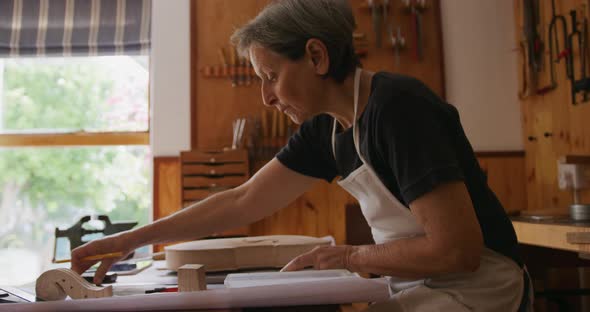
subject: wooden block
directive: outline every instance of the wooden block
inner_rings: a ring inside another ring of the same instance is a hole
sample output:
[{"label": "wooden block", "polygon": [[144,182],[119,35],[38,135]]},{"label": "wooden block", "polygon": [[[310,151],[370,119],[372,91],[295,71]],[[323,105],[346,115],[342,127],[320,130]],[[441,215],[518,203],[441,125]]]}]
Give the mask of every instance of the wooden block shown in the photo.
[{"label": "wooden block", "polygon": [[49,301],[63,300],[68,296],[75,299],[111,297],[113,294],[112,286],[100,287],[93,285],[88,282],[75,272],[69,269],[60,268],[47,271],[40,275],[36,282],[36,296],[42,300]]},{"label": "wooden block", "polygon": [[178,286],[179,292],[190,292],[195,291],[206,290],[207,287],[205,279],[205,268],[203,265],[195,264],[185,264],[178,269]]},{"label": "wooden block", "polygon": [[567,242],[573,244],[590,244],[590,232],[570,232],[566,234],[566,236]]}]

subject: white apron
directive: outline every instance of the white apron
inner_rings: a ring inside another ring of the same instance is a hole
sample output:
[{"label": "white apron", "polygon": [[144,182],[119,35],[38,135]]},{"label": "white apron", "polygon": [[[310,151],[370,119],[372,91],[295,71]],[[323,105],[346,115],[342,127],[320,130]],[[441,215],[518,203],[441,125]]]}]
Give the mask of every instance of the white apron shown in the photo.
[{"label": "white apron", "polygon": [[[389,276],[391,297],[389,301],[371,305],[369,311],[456,311],[518,311],[524,291],[523,270],[514,261],[486,247],[481,257],[481,264],[476,272],[453,274],[417,280],[408,280]],[[360,153],[358,128],[356,124],[361,70],[357,69],[355,75],[353,136],[355,148],[363,164],[345,179],[337,183],[358,200],[363,214],[371,228],[376,245],[400,239],[424,235],[424,230],[410,210],[397,200],[382,182]],[[332,149],[335,156],[335,139],[337,122],[335,119],[332,136]]]}]

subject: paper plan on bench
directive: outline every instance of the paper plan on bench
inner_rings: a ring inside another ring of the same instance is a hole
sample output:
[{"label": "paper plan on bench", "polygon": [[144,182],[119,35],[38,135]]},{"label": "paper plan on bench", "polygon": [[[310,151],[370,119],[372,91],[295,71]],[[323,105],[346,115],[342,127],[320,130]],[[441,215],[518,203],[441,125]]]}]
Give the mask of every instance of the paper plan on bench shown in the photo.
[{"label": "paper plan on bench", "polygon": [[350,277],[360,278],[358,275],[347,270],[302,270],[304,271],[282,272],[267,272],[239,273],[229,274],[226,278],[224,283],[227,288],[234,288],[258,286],[275,285],[290,284],[306,282],[315,282],[333,279],[352,278]]}]

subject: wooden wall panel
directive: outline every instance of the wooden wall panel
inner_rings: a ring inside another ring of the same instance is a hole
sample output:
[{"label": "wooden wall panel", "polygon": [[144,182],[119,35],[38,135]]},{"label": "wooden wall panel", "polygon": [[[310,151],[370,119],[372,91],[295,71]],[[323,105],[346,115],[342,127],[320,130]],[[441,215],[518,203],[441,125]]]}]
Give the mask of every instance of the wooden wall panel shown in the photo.
[{"label": "wooden wall panel", "polygon": [[192,149],[216,150],[230,146],[232,141],[232,121],[237,118],[250,115],[259,116],[258,111],[264,109],[261,101],[260,84],[256,82],[249,87],[240,87],[232,88],[230,80],[216,79],[204,79],[200,73],[193,73],[207,65],[221,64],[218,49],[225,48],[226,54],[230,47],[229,38],[235,29],[249,20],[269,2],[266,0],[192,0],[192,20],[195,25],[192,30],[191,38],[193,49],[191,57],[193,71],[192,90],[197,93],[192,95],[192,122],[193,126]]},{"label": "wooden wall panel", "polygon": [[[265,0],[192,0],[192,18],[193,22],[191,38],[193,50],[191,54],[192,82],[192,149],[219,149],[231,145],[231,122],[238,117],[251,116],[259,116],[263,107],[259,88],[261,84],[255,83],[249,87],[232,88],[229,80],[203,78],[199,71],[203,66],[221,64],[218,49],[222,47],[229,49],[229,38],[235,29],[256,15],[269,1]],[[394,51],[386,37],[386,26],[382,28],[383,47],[378,50],[375,46],[370,10],[362,8],[364,0],[351,0],[358,26],[357,31],[367,34],[370,45],[368,56],[361,61],[366,69],[377,71],[382,70],[410,75],[422,80],[440,95],[444,97],[444,74],[442,48],[442,37],[440,31],[440,8],[439,1],[427,1],[430,5],[422,18],[424,22],[424,58],[422,62],[418,62],[414,59],[411,17],[398,1],[392,1],[394,7],[390,8],[389,21],[394,21],[394,25],[399,25],[409,45],[401,54],[400,68],[395,67]]]},{"label": "wooden wall panel", "polygon": [[444,62],[440,13],[440,0],[427,0],[428,7],[423,13],[423,31],[424,59],[418,63],[415,58],[415,38],[412,32],[412,17],[408,10],[404,8],[400,1],[389,1],[393,4],[389,11],[388,21],[393,23],[395,29],[399,26],[408,46],[401,53],[400,64],[396,67],[394,50],[389,43],[385,26],[382,31],[382,48],[375,48],[375,37],[373,33],[372,19],[370,10],[364,8],[366,1],[360,0],[351,1],[354,11],[357,24],[357,31],[367,34],[370,45],[368,57],[362,59],[363,68],[373,71],[388,71],[412,76],[421,80],[440,96],[445,98],[444,69]]},{"label": "wooden wall panel", "polygon": [[330,184],[321,180],[313,189],[297,199],[295,202],[271,216],[250,226],[250,235],[257,235],[282,234],[288,233],[292,234],[318,236],[332,235],[337,243],[340,244],[345,243],[346,239],[345,228],[345,206],[347,203],[356,202],[356,200],[335,183]]},{"label": "wooden wall panel", "polygon": [[[566,75],[565,63],[563,59],[560,63],[555,64],[555,71],[558,87],[554,90],[543,95],[533,94],[521,100],[526,157],[526,179],[529,210],[553,209],[565,212],[572,201],[571,192],[559,190],[557,184],[557,159],[561,156],[568,154],[590,154],[590,125],[587,121],[590,116],[590,103],[582,103],[578,105],[572,105],[572,97],[570,91],[571,84]],[[539,88],[549,85],[550,81],[550,73],[548,31],[552,16],[551,7],[551,0],[539,0],[541,21],[538,29],[540,33],[544,48],[543,61],[544,69],[539,75]],[[564,0],[555,2],[557,13],[566,17],[569,33],[572,29],[570,10],[578,9],[578,21],[582,22],[584,17],[589,18],[587,10],[583,10],[582,4],[589,8],[587,0]],[[514,0],[516,27],[515,47],[523,40],[523,1]],[[519,52],[519,81],[522,86],[526,76],[523,72],[524,56]],[[579,74],[579,51],[576,46],[574,59],[576,69]],[[582,198],[584,202],[590,202],[590,192],[584,192]],[[558,37],[562,50],[565,42],[560,30]],[[580,96],[577,101],[582,101]]]},{"label": "wooden wall panel", "polygon": [[179,157],[155,157],[154,162],[154,178],[153,182],[154,186],[154,208],[153,219],[156,220],[169,215],[181,209],[181,186],[180,181],[181,177],[180,162]]},{"label": "wooden wall panel", "polygon": [[[285,233],[318,236],[332,235],[339,244],[346,242],[346,216],[345,205],[355,203],[355,199],[335,183],[330,184],[322,181],[308,193],[298,198],[293,204],[269,217],[250,226],[249,235],[283,234]],[[496,194],[509,214],[524,209],[527,201],[524,179],[524,154],[517,152],[501,153],[493,152],[491,153],[478,153],[478,159],[482,167],[487,174],[490,187]],[[164,217],[177,211],[180,207],[180,157],[161,157],[154,160],[154,220]]]},{"label": "wooden wall panel", "polygon": [[477,153],[477,157],[482,168],[488,177],[488,184],[503,205],[507,213],[515,215],[518,211],[525,210],[527,206],[527,202],[525,176],[525,156],[523,152],[510,152],[506,153],[498,152],[493,152],[489,153]]}]

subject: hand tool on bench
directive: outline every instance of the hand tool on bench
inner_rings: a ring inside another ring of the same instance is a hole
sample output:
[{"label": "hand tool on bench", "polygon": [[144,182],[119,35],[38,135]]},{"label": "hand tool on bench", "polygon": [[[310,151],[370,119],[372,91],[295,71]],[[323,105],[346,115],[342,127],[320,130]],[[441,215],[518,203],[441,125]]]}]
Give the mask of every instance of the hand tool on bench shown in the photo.
[{"label": "hand tool on bench", "polygon": [[[82,258],[81,261],[88,261],[101,260],[115,258],[121,257],[123,256],[122,252],[115,252],[113,253],[101,254]],[[62,260],[57,260],[53,262],[55,263],[66,263],[71,262],[71,259],[64,259]]]}]

